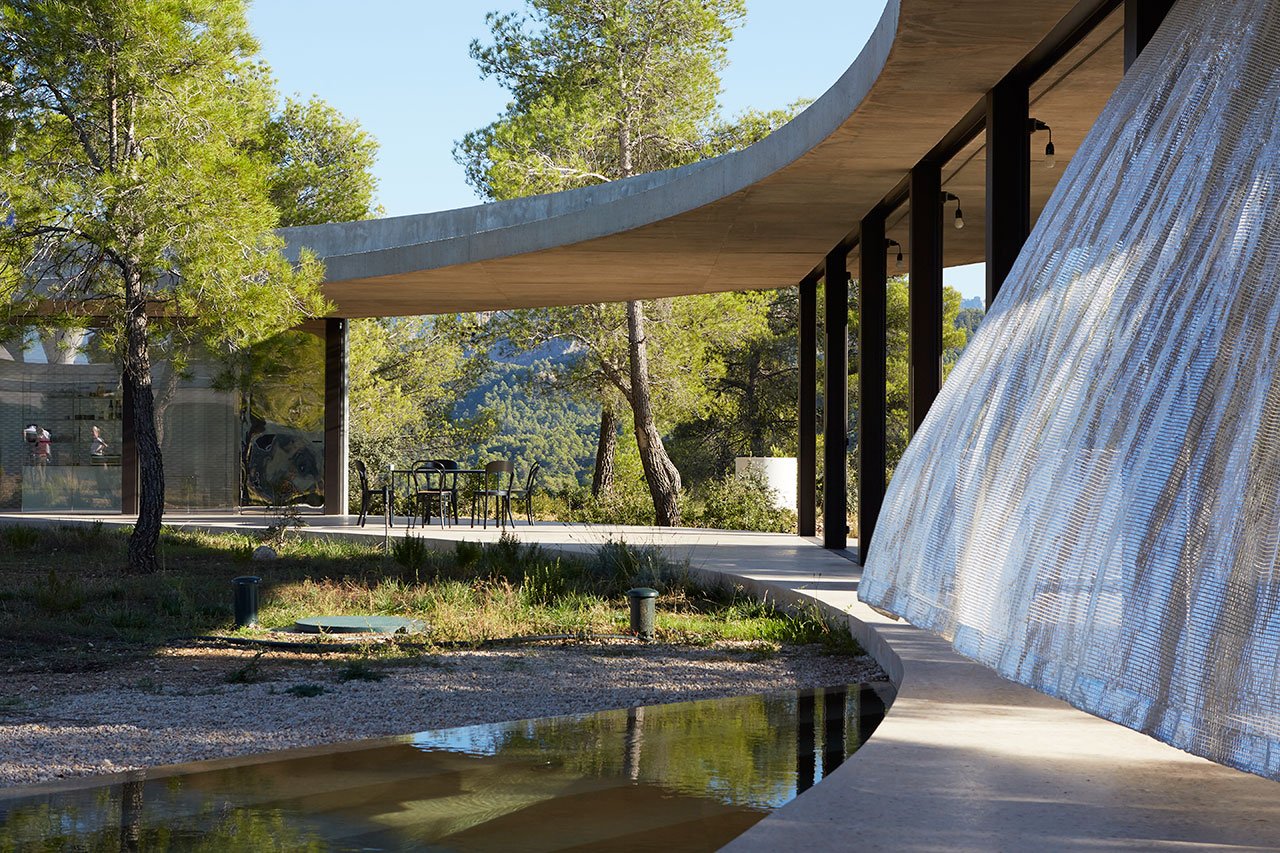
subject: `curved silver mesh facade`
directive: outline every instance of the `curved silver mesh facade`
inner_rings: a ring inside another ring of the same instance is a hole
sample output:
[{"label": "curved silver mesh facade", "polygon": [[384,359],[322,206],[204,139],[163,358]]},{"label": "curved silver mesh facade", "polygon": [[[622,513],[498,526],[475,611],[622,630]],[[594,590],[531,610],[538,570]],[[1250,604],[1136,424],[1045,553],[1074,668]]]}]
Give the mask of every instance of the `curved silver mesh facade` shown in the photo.
[{"label": "curved silver mesh facade", "polygon": [[1196,754],[1280,779],[1280,3],[1275,0],[1181,0],[1118,89],[1068,169],[999,296],[897,468],[878,523],[860,591],[861,598],[949,638],[957,650],[1013,679]]}]

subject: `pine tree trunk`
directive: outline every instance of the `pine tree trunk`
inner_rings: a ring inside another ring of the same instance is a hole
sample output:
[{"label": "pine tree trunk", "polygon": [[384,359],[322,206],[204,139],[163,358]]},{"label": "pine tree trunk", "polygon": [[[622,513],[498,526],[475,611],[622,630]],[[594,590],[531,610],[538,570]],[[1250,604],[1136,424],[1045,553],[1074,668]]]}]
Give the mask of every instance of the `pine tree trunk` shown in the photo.
[{"label": "pine tree trunk", "polygon": [[611,404],[606,403],[602,409],[599,433],[591,491],[593,497],[598,498],[612,490],[615,472],[615,456],[617,440],[616,427],[616,415]]},{"label": "pine tree trunk", "polygon": [[164,501],[164,480],[161,453],[156,432],[151,370],[147,337],[147,321],[140,270],[132,266],[126,273],[126,299],[128,310],[125,332],[123,381],[131,394],[139,470],[139,516],[128,544],[128,563],[131,571],[150,574],[158,569],[156,551],[161,527]]},{"label": "pine tree trunk", "polygon": [[656,426],[651,403],[645,322],[642,303],[632,300],[627,306],[631,385],[631,399],[638,450],[655,509],[656,521],[659,526],[676,526],[680,525],[679,496],[681,485],[680,474],[668,456]]},{"label": "pine tree trunk", "polygon": [[748,356],[744,401],[744,407],[747,418],[749,433],[749,452],[754,457],[763,457],[767,455],[765,444],[766,429],[760,400],[761,372],[761,359],[758,351],[752,350]]}]

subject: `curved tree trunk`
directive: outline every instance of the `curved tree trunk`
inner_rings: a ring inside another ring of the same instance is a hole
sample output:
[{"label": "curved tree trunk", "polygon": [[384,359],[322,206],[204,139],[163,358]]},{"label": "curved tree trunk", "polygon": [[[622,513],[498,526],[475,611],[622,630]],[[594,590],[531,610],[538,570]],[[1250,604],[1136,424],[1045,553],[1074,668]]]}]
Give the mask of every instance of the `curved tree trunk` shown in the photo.
[{"label": "curved tree trunk", "polygon": [[139,516],[128,544],[128,564],[131,571],[147,573],[156,571],[158,567],[156,552],[161,527],[164,501],[164,480],[161,453],[156,431],[150,359],[147,338],[147,320],[140,272],[135,267],[126,273],[126,296],[128,311],[125,332],[123,381],[131,394],[139,470]]},{"label": "curved tree trunk", "polygon": [[598,498],[612,490],[615,472],[615,456],[617,440],[616,425],[616,416],[611,403],[605,403],[602,409],[599,433],[591,491],[593,497]]},{"label": "curved tree trunk", "polygon": [[631,405],[633,412],[637,444],[643,468],[655,507],[656,521],[659,526],[676,526],[680,525],[679,494],[681,486],[680,474],[668,456],[656,426],[651,403],[645,322],[642,303],[632,300],[627,305],[631,384]]}]

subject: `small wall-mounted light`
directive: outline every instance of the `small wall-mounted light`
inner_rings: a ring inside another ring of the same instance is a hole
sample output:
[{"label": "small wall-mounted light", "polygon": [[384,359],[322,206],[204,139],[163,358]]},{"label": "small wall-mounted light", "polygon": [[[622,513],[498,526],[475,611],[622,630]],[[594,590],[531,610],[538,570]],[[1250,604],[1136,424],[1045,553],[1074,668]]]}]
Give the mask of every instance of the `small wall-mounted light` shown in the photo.
[{"label": "small wall-mounted light", "polygon": [[965,225],[959,198],[955,194],[943,191],[942,196],[942,204],[945,206],[948,202],[955,201],[957,205],[954,217],[954,227],[958,230],[963,229]]},{"label": "small wall-mounted light", "polygon": [[895,268],[901,270],[904,264],[904,257],[901,245],[898,241],[891,239],[885,239],[885,245],[886,251],[893,247],[897,248]]},{"label": "small wall-mounted light", "polygon": [[1033,134],[1040,131],[1048,131],[1048,142],[1045,148],[1045,159],[1044,161],[1046,169],[1053,169],[1056,164],[1056,156],[1051,127],[1038,119],[1030,117],[1028,126],[1029,133]]}]

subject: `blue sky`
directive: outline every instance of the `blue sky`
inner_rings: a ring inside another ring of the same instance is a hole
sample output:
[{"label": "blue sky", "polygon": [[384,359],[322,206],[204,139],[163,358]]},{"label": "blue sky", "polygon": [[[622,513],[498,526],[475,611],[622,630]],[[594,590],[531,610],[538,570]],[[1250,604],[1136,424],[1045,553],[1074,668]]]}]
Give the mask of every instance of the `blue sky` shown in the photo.
[{"label": "blue sky", "polygon": [[[494,120],[506,104],[506,92],[491,80],[481,80],[467,48],[473,38],[486,39],[485,12],[523,8],[512,0],[366,0],[357,4],[346,0],[254,0],[249,19],[283,94],[320,97],[358,121],[382,144],[376,171],[380,183],[379,198],[389,217],[468,206],[480,202],[452,157],[453,144],[468,132]],[[883,8],[884,0],[748,0],[748,18],[730,46],[729,66],[723,75],[722,109],[730,116],[749,108],[772,109],[802,97],[817,98],[848,67],[868,37]],[[949,273],[947,279],[967,296],[981,292],[981,270],[976,274]]]}]

